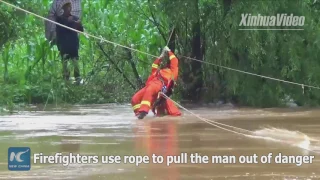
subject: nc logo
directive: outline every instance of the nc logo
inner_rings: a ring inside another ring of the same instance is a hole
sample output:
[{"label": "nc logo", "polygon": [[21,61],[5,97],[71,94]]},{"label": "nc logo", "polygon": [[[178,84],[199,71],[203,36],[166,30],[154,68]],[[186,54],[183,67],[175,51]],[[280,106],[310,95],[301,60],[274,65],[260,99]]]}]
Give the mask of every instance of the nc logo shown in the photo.
[{"label": "nc logo", "polygon": [[31,153],[31,151],[29,147],[12,147],[8,148],[8,169],[11,171],[29,171],[31,167],[30,157]]}]

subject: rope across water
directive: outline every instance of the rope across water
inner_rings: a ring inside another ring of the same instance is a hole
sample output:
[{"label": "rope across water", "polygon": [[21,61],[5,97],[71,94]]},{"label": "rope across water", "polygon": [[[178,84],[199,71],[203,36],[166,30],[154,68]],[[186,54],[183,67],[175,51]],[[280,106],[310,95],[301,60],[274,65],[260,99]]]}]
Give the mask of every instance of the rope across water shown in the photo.
[{"label": "rope across water", "polygon": [[[145,52],[126,46],[104,39],[104,38],[89,34],[85,32],[82,32],[77,30],[61,24],[31,12],[21,8],[9,3],[2,0],[0,0],[0,2],[1,2],[9,6],[24,12],[28,14],[30,14],[46,21],[48,21],[55,24],[73,31],[77,32],[86,36],[87,37],[91,37],[102,42],[110,43],[111,44],[124,48],[143,54],[156,58],[159,57],[146,52]],[[304,87],[307,87],[316,89],[320,89],[320,87],[305,84],[288,81],[280,79],[267,76],[261,75],[232,68],[212,63],[197,59],[189,57],[179,55],[177,56],[182,57],[186,59],[197,61],[202,63],[211,65],[225,69],[242,73],[267,79],[282,82],[296,85],[301,86],[304,90]]]},{"label": "rope across water", "polygon": [[[83,32],[77,30],[61,24],[26,10],[9,3],[2,0],[0,0],[0,2],[1,2],[9,6],[42,19],[76,32],[85,35],[86,37],[90,37],[100,41],[100,42],[104,42],[108,43],[137,52],[143,54],[156,58],[159,57],[154,55],[129,47],[110,41],[100,37]],[[207,123],[223,130],[248,137],[254,138],[258,138],[260,137],[253,134],[255,132],[244,129],[228,125],[214,121],[203,118],[190,111],[171,99],[167,96],[165,94],[161,94],[167,99],[171,100],[178,106],[191,114],[201,120]],[[189,57],[181,56],[179,56],[184,58],[215,66],[229,70],[238,72],[246,74],[263,78],[281,82],[292,84],[300,86],[304,89],[304,87],[308,87],[316,89],[320,89],[320,87],[293,82],[279,79],[248,72],[224,66],[219,65],[212,63]],[[305,149],[305,150],[319,154],[320,154],[319,152],[314,151],[307,149]],[[237,131],[231,130],[220,126],[223,126],[237,130],[239,131]],[[287,144],[291,144],[284,141],[278,140],[276,141]]]}]

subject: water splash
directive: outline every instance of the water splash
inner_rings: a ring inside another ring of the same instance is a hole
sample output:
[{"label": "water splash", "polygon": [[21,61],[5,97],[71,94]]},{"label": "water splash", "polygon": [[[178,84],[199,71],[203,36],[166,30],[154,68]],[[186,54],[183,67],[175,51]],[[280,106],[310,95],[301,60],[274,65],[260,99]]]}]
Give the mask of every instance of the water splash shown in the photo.
[{"label": "water splash", "polygon": [[299,147],[306,150],[313,150],[312,146],[311,145],[312,142],[319,142],[319,140],[311,138],[307,135],[301,132],[297,131],[290,131],[285,129],[273,128],[263,128],[265,129],[258,130],[253,133],[254,138],[258,138],[275,141],[279,142],[283,142],[287,144],[289,144],[293,146]]}]

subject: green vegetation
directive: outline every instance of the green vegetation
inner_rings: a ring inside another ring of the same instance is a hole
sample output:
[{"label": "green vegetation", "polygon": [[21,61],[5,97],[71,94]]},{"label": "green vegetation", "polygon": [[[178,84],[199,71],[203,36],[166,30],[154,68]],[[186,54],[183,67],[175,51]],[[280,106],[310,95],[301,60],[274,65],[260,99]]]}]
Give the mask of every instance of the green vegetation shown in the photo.
[{"label": "green vegetation", "polygon": [[[255,1],[248,0],[242,1],[220,0],[195,0],[191,1],[179,0],[173,1],[143,0],[127,1],[109,0],[97,0],[93,1],[82,1],[82,21],[86,32],[129,47],[155,55],[159,55],[170,34],[171,29],[175,27],[169,46],[178,55],[196,58],[208,62],[263,75],[316,86],[320,84],[320,65],[318,61],[320,42],[320,30],[318,14],[320,7],[320,3],[312,0]],[[57,104],[72,103],[92,103],[129,102],[134,92],[139,89],[149,75],[154,58],[110,44],[81,36],[80,62],[81,74],[86,81],[86,85],[78,86],[62,81],[62,69],[59,54],[55,46],[51,48],[44,35],[44,22],[40,19],[17,10],[0,3],[0,59],[2,66],[0,66],[0,104],[12,110],[19,104],[53,103]],[[229,101],[242,105],[265,107],[283,105],[283,100],[287,95],[294,99],[299,105],[318,105],[320,101],[320,90],[304,88],[304,94],[301,87],[295,85],[278,82],[227,70],[180,57],[180,77],[176,91],[175,98],[192,101],[216,102],[220,100]],[[242,13],[269,15],[284,13],[305,16],[304,31],[239,31],[239,25]],[[42,16],[47,16],[51,1],[41,0],[18,1],[8,0],[7,1]]]}]

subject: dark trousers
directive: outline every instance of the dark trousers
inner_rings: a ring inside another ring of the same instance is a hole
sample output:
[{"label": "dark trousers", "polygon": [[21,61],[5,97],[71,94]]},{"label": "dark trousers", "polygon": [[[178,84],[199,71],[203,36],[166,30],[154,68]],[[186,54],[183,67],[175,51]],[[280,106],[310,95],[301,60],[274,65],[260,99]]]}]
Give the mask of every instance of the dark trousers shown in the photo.
[{"label": "dark trousers", "polygon": [[70,72],[68,66],[68,61],[71,61],[73,65],[74,69],[74,76],[77,82],[78,81],[80,80],[80,73],[78,61],[79,60],[79,56],[77,51],[76,51],[72,53],[68,53],[60,52],[62,60],[63,70],[63,77],[65,80],[69,80],[70,76]]}]

